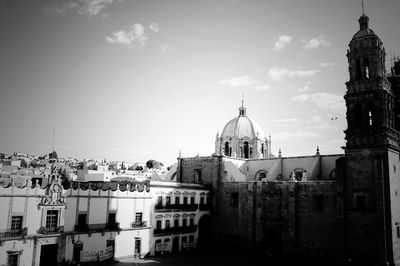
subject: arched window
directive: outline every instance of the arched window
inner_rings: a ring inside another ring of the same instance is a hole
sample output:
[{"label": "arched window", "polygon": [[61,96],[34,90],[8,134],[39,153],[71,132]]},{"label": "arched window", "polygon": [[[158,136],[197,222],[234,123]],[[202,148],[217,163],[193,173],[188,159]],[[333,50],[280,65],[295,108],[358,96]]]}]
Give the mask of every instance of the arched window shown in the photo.
[{"label": "arched window", "polygon": [[364,58],[364,76],[365,78],[369,78],[370,76],[369,64],[369,60],[368,58]]},{"label": "arched window", "polygon": [[230,156],[230,151],[229,142],[225,142],[225,145],[224,152],[226,156]]},{"label": "arched window", "polygon": [[369,125],[372,126],[373,124],[373,120],[372,111],[369,111],[368,114]]},{"label": "arched window", "polygon": [[362,74],[361,73],[361,63],[359,59],[357,60],[356,61],[356,79],[360,79]]},{"label": "arched window", "polygon": [[264,156],[264,143],[262,143],[261,146],[261,152]]},{"label": "arched window", "polygon": [[249,146],[248,142],[244,142],[244,147],[243,152],[244,158],[249,158]]}]

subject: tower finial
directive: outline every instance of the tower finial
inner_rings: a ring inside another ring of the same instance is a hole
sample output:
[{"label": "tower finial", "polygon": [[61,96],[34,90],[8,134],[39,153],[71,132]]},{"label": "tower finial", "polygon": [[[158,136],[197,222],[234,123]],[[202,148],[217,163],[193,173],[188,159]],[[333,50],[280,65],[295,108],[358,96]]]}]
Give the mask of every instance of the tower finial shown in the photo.
[{"label": "tower finial", "polygon": [[244,93],[242,93],[242,105],[240,106],[244,107]]},{"label": "tower finial", "polygon": [[364,0],[362,0],[362,15],[365,15],[364,8]]},{"label": "tower finial", "polygon": [[53,128],[52,144],[52,152],[56,151],[55,150],[55,146],[54,142],[55,136],[55,128]]}]

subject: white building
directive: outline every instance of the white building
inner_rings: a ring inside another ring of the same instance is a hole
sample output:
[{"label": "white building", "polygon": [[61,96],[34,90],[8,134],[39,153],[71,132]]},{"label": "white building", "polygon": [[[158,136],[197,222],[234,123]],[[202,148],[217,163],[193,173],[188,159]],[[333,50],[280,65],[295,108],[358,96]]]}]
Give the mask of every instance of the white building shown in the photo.
[{"label": "white building", "polygon": [[43,188],[37,184],[33,186],[28,178],[25,183],[5,182],[0,183],[0,209],[5,212],[0,218],[0,265],[55,265],[63,260],[76,261],[102,260],[148,254],[150,250],[151,198],[148,182],[120,182],[73,182],[70,188],[65,189],[54,179],[50,186]]},{"label": "white building", "polygon": [[209,194],[209,187],[198,184],[187,184],[178,182],[164,181],[151,181],[151,187],[152,205],[154,206],[153,233],[151,241],[150,250],[151,255],[161,254],[165,252],[177,252],[197,247],[199,236],[199,223],[209,218],[210,205]]}]

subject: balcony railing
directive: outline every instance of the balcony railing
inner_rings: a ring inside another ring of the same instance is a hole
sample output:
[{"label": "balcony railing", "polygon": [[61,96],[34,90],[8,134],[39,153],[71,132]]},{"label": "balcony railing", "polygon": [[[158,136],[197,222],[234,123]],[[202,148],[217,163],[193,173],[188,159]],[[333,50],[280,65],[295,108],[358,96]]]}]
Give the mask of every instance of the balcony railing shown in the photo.
[{"label": "balcony railing", "polygon": [[154,229],[154,236],[158,236],[174,234],[187,233],[192,233],[196,232],[197,228],[197,225],[193,225],[191,226],[186,226],[172,227],[161,229]]},{"label": "balcony railing", "polygon": [[45,206],[52,205],[60,205],[62,206],[66,204],[66,197],[64,196],[53,198],[53,197],[49,195],[45,195],[40,198],[40,202],[39,205],[47,205]]},{"label": "balcony railing", "polygon": [[136,221],[138,222],[134,222],[131,224],[132,228],[138,228],[147,227],[147,221]]},{"label": "balcony railing", "polygon": [[97,231],[118,231],[120,230],[120,226],[119,223],[115,222],[117,223],[110,223],[92,224],[81,224],[75,225],[74,231],[80,232]]},{"label": "balcony railing", "polygon": [[202,211],[207,211],[211,210],[211,204],[199,204],[199,210]]},{"label": "balcony railing", "polygon": [[54,234],[63,233],[64,231],[64,226],[61,226],[57,227],[40,227],[38,231],[38,234]]},{"label": "balcony railing", "polygon": [[177,206],[183,211],[196,211],[198,208],[198,204],[182,204]]},{"label": "balcony railing", "polygon": [[27,227],[20,229],[8,229],[0,230],[0,238],[15,237],[21,237],[27,235]]},{"label": "balcony railing", "polygon": [[155,204],[155,212],[169,212],[176,211],[174,212],[185,211],[195,211],[198,209],[199,205],[197,204],[177,204],[161,205],[157,204],[156,206]]}]

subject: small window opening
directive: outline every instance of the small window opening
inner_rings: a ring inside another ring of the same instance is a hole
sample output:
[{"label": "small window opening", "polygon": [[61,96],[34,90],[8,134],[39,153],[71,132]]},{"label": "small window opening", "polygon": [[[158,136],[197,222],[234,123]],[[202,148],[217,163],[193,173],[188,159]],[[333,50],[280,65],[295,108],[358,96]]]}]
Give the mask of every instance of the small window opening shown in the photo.
[{"label": "small window opening", "polygon": [[369,124],[371,127],[373,123],[372,116],[372,111],[369,111],[368,114],[369,120]]}]

